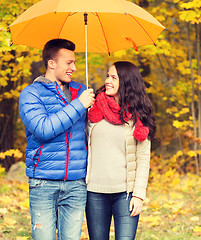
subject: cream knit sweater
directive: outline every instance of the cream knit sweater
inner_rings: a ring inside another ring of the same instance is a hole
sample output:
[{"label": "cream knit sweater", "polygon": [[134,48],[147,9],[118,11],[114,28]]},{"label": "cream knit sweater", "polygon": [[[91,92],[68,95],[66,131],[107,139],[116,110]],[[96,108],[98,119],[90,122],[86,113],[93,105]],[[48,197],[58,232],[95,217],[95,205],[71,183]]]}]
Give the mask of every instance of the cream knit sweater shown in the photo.
[{"label": "cream knit sweater", "polygon": [[92,139],[90,153],[92,158],[90,176],[90,180],[87,187],[88,191],[106,193],[113,193],[122,192],[126,191],[126,149],[125,145],[126,130],[123,125],[115,125],[111,124],[105,120],[102,120],[95,125],[91,134]]},{"label": "cream knit sweater", "polygon": [[[90,123],[89,126],[89,130],[88,147],[89,145],[87,175],[86,180],[89,191],[102,192],[120,192],[127,191],[127,193],[132,192],[132,195],[140,198],[144,199],[146,195],[146,190],[148,179],[149,174],[150,152],[150,142],[147,138],[144,142],[138,142],[134,139],[133,134],[133,128],[131,127],[131,123],[118,126],[115,126],[107,122],[102,124],[106,129],[110,134],[109,139],[111,139],[113,134],[114,139],[112,143],[108,146],[109,142],[106,142],[107,136],[104,141],[99,143],[107,147],[107,151],[111,150],[111,154],[107,154],[107,158],[103,160],[104,155],[99,152],[100,156],[95,153],[96,159],[92,159],[92,146],[91,141],[99,142],[96,139],[92,140],[91,135],[99,137],[104,132],[101,129],[101,124],[99,129],[100,133],[98,131],[94,134],[92,134],[95,129],[95,126],[106,120],[101,120],[103,121],[94,124]],[[105,174],[106,178],[100,178],[100,174]],[[115,127],[117,127],[117,135],[115,135],[114,130]],[[104,166],[97,162],[95,161],[102,161],[104,164]],[[97,149],[98,145],[93,144],[93,148],[95,146]],[[100,164],[97,170],[97,164]],[[101,165],[102,171],[99,170]],[[110,160],[110,164],[106,162]],[[119,180],[118,177],[118,171],[119,173]],[[117,159],[118,163],[115,163]],[[111,169],[115,167],[114,164],[116,169]],[[121,139],[122,135],[124,137]],[[95,165],[92,163],[95,162]],[[111,178],[114,176],[114,179]],[[109,170],[109,172],[105,172]]]}]

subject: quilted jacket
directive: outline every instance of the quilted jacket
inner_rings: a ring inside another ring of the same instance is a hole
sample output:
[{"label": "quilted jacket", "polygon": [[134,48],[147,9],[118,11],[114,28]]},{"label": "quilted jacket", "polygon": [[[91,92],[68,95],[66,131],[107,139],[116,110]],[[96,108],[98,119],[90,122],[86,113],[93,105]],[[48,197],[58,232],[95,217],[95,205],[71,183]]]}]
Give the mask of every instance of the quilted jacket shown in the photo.
[{"label": "quilted jacket", "polygon": [[80,95],[86,88],[83,84],[71,81],[70,84],[70,88],[72,101],[69,103],[63,92],[57,83],[53,83],[41,76],[35,82],[28,86],[21,92],[19,100],[19,110],[21,118],[25,126],[25,130],[27,139],[26,158],[26,173],[28,177],[55,180],[75,180],[83,178],[86,176],[86,170],[87,156],[85,128],[85,124],[86,110],[78,98]]}]

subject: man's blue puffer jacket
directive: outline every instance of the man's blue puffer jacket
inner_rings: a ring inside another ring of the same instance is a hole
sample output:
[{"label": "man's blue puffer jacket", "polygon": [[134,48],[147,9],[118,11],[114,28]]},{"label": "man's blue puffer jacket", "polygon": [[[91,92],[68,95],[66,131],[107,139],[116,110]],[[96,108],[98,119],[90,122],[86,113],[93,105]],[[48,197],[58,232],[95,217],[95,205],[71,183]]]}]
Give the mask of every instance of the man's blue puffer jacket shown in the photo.
[{"label": "man's blue puffer jacket", "polygon": [[25,130],[27,138],[26,159],[26,173],[28,177],[55,180],[76,180],[86,177],[87,149],[85,131],[85,124],[86,110],[83,105],[78,99],[80,95],[86,88],[85,86],[79,83],[71,81],[70,86],[72,101],[69,103],[63,92],[57,84],[52,83],[36,82],[28,86],[21,92],[19,100],[19,111],[23,122],[25,126]]}]

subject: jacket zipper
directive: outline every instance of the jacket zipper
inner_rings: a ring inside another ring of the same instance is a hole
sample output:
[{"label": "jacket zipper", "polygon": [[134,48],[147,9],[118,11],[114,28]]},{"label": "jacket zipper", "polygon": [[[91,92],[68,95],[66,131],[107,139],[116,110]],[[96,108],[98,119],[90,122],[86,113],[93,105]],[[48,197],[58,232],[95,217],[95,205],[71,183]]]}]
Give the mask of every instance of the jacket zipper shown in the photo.
[{"label": "jacket zipper", "polygon": [[67,148],[66,163],[66,167],[64,180],[67,180],[68,169],[69,161],[69,147],[71,135],[71,134],[70,132],[69,139],[68,138],[68,131],[67,129],[66,136],[66,140]]},{"label": "jacket zipper", "polygon": [[[70,130],[67,130],[66,135],[66,142],[67,148],[66,161],[66,165],[65,174],[64,181],[67,180],[68,169],[69,159],[69,146],[71,135],[71,134],[70,132],[69,139],[68,138],[68,131]],[[57,85],[56,84],[56,89],[60,97],[63,101],[65,105],[66,107],[67,105],[67,104],[63,98],[62,97],[58,89]]]},{"label": "jacket zipper", "polygon": [[86,141],[85,143],[84,141],[85,145],[85,147],[88,155],[88,149]]},{"label": "jacket zipper", "polygon": [[[33,174],[33,179],[35,176],[35,170],[39,162],[41,155],[43,147],[43,145],[41,145],[36,151],[34,155],[32,160],[33,162],[34,167]],[[36,165],[34,162],[34,158],[39,150],[40,148],[40,151],[38,159]]]},{"label": "jacket zipper", "polygon": [[[70,130],[67,130],[66,135],[66,139],[67,151],[66,160],[66,164],[65,175],[64,180],[67,180],[68,169],[69,161],[69,147],[71,135],[71,133],[70,131],[69,138],[68,140],[68,131]],[[64,102],[65,106],[67,106],[67,104],[63,98],[62,97],[58,89],[57,85],[56,84],[56,89],[59,95],[63,102]],[[71,90],[72,100],[74,100],[77,96],[77,94],[79,90],[81,87],[80,85],[80,87],[76,92],[76,94],[73,94],[72,89]],[[87,149],[87,146],[86,147]]]},{"label": "jacket zipper", "polygon": [[67,103],[65,101],[62,97],[58,89],[58,88],[56,84],[56,89],[58,93],[58,94],[64,103],[66,107],[67,105]]}]

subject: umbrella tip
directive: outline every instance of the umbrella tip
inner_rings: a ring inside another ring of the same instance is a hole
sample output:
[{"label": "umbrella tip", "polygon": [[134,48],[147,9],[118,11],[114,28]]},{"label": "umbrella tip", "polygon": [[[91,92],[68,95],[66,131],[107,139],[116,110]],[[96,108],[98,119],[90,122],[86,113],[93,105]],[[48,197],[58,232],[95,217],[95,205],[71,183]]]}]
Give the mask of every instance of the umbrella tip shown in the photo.
[{"label": "umbrella tip", "polygon": [[13,44],[13,42],[11,42],[10,45],[11,47]]},{"label": "umbrella tip", "polygon": [[87,19],[88,21],[87,17],[88,15],[85,11],[84,16],[84,20],[86,26],[87,24]]}]

